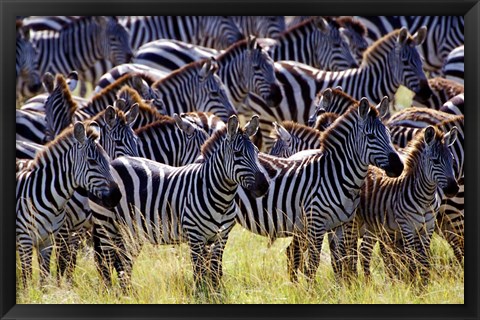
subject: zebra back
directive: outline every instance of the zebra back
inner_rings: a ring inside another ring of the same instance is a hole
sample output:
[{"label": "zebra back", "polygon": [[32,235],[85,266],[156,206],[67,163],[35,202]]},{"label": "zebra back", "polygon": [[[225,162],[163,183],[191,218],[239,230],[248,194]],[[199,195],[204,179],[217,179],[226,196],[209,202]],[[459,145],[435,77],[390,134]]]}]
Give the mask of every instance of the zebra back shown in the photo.
[{"label": "zebra back", "polygon": [[158,98],[163,101],[167,115],[179,114],[183,112],[197,111],[208,112],[212,112],[226,122],[230,115],[237,113],[229,99],[224,85],[217,74],[218,67],[216,63],[210,59],[191,63],[171,73],[166,77],[155,82],[151,87],[156,90]]},{"label": "zebra back", "polygon": [[442,73],[445,78],[456,82],[463,85],[464,83],[464,45],[461,45],[450,52],[446,58],[443,64],[442,69]]},{"label": "zebra back", "polygon": [[463,94],[464,90],[464,86],[459,84],[452,80],[447,79],[440,77],[435,77],[427,80],[432,91],[432,96],[427,100],[420,98],[416,96],[413,97],[412,105],[418,107],[424,107],[434,109],[440,109],[444,103],[451,99],[456,95]]}]

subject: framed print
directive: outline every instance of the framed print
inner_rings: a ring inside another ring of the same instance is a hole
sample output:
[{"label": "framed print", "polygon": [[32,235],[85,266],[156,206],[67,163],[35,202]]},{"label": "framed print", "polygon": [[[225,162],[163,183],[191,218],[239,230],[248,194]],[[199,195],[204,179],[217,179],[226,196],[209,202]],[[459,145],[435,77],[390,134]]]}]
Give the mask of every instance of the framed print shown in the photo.
[{"label": "framed print", "polygon": [[[478,109],[480,6],[478,1],[290,1],[210,1],[0,0],[2,41],[0,97],[1,191],[0,315],[2,319],[190,319],[203,318],[234,319],[426,319],[478,319],[478,279],[478,196]],[[428,175],[430,200],[421,208],[411,194],[420,194]],[[413,206],[422,220],[412,227],[399,216]],[[411,177],[414,186],[383,187],[405,178],[412,169],[420,178]],[[446,227],[456,212],[461,212],[461,241],[455,230]],[[52,262],[43,276],[39,250]],[[29,50],[35,51],[35,67],[28,68]],[[13,66],[13,37],[17,40],[15,77]],[[272,152],[277,144],[288,159]],[[450,213],[441,223],[436,212]],[[464,205],[469,212],[464,232]],[[40,162],[45,171],[34,176]],[[16,107],[16,122],[13,126],[13,103]],[[12,171],[16,153],[16,181]],[[15,225],[15,211],[23,217]],[[19,162],[19,153],[31,158]],[[277,207],[277,216],[266,212]],[[464,86],[469,97],[464,105]],[[311,179],[314,172],[323,179]],[[364,238],[357,249],[357,237]]]}]

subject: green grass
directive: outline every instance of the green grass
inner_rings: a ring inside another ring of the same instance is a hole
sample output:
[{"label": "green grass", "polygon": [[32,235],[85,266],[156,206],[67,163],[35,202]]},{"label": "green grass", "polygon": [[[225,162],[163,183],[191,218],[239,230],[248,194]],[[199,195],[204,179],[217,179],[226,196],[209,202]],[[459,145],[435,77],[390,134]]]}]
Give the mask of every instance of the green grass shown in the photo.
[{"label": "green grass", "polygon": [[[430,283],[423,291],[400,281],[388,279],[376,247],[372,263],[373,281],[365,283],[362,273],[349,285],[337,286],[334,278],[327,246],[325,242],[315,284],[311,286],[302,277],[297,285],[293,284],[288,280],[285,251],[291,239],[279,239],[268,249],[267,239],[253,234],[239,226],[235,226],[230,236],[224,255],[224,268],[223,287],[216,293],[194,292],[192,270],[187,246],[157,246],[145,245],[135,264],[132,279],[134,290],[131,294],[123,295],[115,278],[113,289],[107,290],[102,288],[99,276],[94,266],[92,249],[88,246],[81,252],[74,278],[74,284],[70,285],[63,281],[58,286],[55,280],[51,279],[43,290],[38,287],[38,266],[34,264],[34,286],[26,290],[17,287],[17,304],[116,304],[139,304],[216,303],[239,304],[417,304],[464,304],[464,274],[462,266],[456,263],[452,251],[444,240],[435,235],[432,244],[433,270]],[[17,280],[20,274],[17,267]]]}]

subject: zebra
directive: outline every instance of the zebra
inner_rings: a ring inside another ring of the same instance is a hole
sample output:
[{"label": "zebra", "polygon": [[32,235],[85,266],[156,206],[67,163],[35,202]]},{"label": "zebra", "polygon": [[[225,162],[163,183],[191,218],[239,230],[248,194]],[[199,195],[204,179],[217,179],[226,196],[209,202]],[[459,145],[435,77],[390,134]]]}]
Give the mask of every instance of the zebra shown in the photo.
[{"label": "zebra", "polygon": [[325,19],[321,17],[313,17],[285,31],[275,40],[273,45],[267,48],[274,61],[288,60],[300,62],[322,70],[337,71],[358,67],[357,63],[340,31],[340,25],[333,19]]},{"label": "zebra", "polygon": [[300,151],[314,149],[320,149],[321,132],[313,128],[290,121],[284,121],[280,124],[274,121],[274,133],[276,140],[269,153],[270,155],[282,158],[287,158]]},{"label": "zebra", "polygon": [[367,40],[370,44],[389,32],[402,27],[406,27],[410,33],[414,33],[424,26],[428,27],[428,33],[426,39],[419,48],[420,55],[424,58],[423,67],[426,71],[439,75],[441,72],[442,66],[449,53],[455,48],[464,44],[464,16],[355,16],[355,18],[364,24],[368,31]]},{"label": "zebra", "polygon": [[251,232],[272,238],[293,236],[292,242],[287,249],[287,257],[289,276],[292,281],[297,282],[297,271],[300,263],[301,247],[308,246],[309,260],[306,274],[309,279],[313,279],[319,264],[321,246],[325,232],[331,230],[352,219],[359,199],[360,188],[363,184],[369,164],[379,166],[391,176],[399,176],[403,169],[403,165],[391,142],[388,131],[379,119],[388,106],[388,99],[384,98],[378,106],[380,113],[376,108],[371,106],[366,98],[362,98],[358,104],[352,105],[350,109],[336,120],[321,136],[321,148],[306,155],[298,153],[287,159],[260,154],[259,161],[269,174],[271,181],[268,193],[262,199],[254,199],[240,188],[237,197],[238,208],[237,213],[237,222]]},{"label": "zebra", "polygon": [[246,36],[252,35],[260,38],[277,38],[285,29],[285,18],[282,16],[229,16],[245,37]]},{"label": "zebra", "polygon": [[414,96],[412,100],[412,105],[416,107],[422,107],[434,109],[438,110],[442,107],[444,103],[451,99],[455,96],[464,93],[464,86],[452,80],[447,79],[440,77],[435,77],[427,80],[432,91],[431,97],[427,100]]},{"label": "zebra", "polygon": [[130,32],[130,41],[131,47],[135,50],[145,43],[160,39],[172,39],[221,50],[226,48],[244,37],[241,32],[230,17],[222,16],[127,16],[122,18],[118,21]]},{"label": "zebra", "polygon": [[217,73],[218,65],[211,59],[207,59],[191,63],[171,73],[166,77],[153,83],[151,87],[157,92],[157,97],[162,100],[167,115],[178,113],[195,111],[211,112],[226,122],[230,116],[237,113],[235,108],[229,99],[225,87]]},{"label": "zebra", "polygon": [[[218,66],[218,75],[222,81],[226,88],[230,99],[234,106],[240,111],[247,97],[249,92],[257,94],[266,102],[269,107],[275,107],[281,100],[279,84],[276,80],[273,66],[274,62],[271,58],[259,45],[255,37],[250,37],[237,42],[222,52],[219,52],[214,58]],[[208,52],[202,52],[198,50],[189,49],[191,44],[176,42],[174,46],[163,41],[158,41],[150,43],[138,51],[135,56],[134,61],[139,64],[144,64],[152,68],[169,71],[176,70],[180,65],[186,61],[197,61],[202,58],[212,57]],[[179,61],[173,62],[167,59],[169,52],[173,56],[178,57]],[[186,48],[186,53],[182,48]]]},{"label": "zebra", "polygon": [[392,134],[392,141],[400,147],[404,147],[410,141],[415,138],[424,127],[428,125],[434,125],[444,132],[448,132],[455,127],[457,132],[457,138],[451,149],[454,158],[453,165],[456,179],[460,189],[456,196],[451,198],[442,196],[442,201],[437,216],[437,223],[435,231],[444,237],[450,245],[457,260],[461,263],[464,255],[464,160],[465,156],[464,151],[464,115],[451,115],[438,111],[419,108],[416,115],[413,111],[407,112],[403,110],[405,121],[396,121],[397,127],[390,123],[386,123]]},{"label": "zebra", "polygon": [[443,64],[442,69],[442,73],[446,79],[449,79],[463,85],[464,83],[464,45],[461,45],[450,52],[447,56]]},{"label": "zebra", "polygon": [[174,113],[174,117],[165,116],[160,120],[146,126],[139,128],[135,132],[139,140],[139,156],[165,164],[177,167],[186,165],[194,162],[200,154],[200,148],[210,136],[204,129],[184,118]]},{"label": "zebra", "polygon": [[[129,33],[117,21],[114,17],[96,16],[72,18],[60,31],[51,29],[32,31],[31,34],[31,40],[34,47],[38,53],[38,63],[40,74],[44,74],[46,72],[67,74],[71,70],[77,70],[80,80],[84,81],[86,80],[84,72],[94,65],[97,61],[104,59],[110,60],[115,65],[125,63],[130,61],[133,55],[129,42]],[[27,29],[29,25],[28,21],[23,23]],[[32,23],[32,28],[35,30],[35,23]]]},{"label": "zebra", "polygon": [[[29,31],[24,30],[23,25],[21,20],[17,20],[16,23],[16,92],[17,100],[22,98],[31,96],[41,90],[42,85],[38,68],[38,55],[30,39]],[[26,87],[26,92],[22,92],[22,87],[23,83]]]},{"label": "zebra", "polygon": [[99,136],[94,121],[86,126],[78,121],[74,127],[66,131],[46,146],[45,150],[37,154],[31,165],[16,173],[16,236],[22,271],[22,281],[25,288],[32,276],[32,251],[35,246],[38,250],[39,264],[41,268],[41,279],[49,273],[49,257],[52,249],[51,244],[52,238],[62,226],[65,220],[64,205],[78,186],[90,192],[92,197],[107,207],[112,207],[116,205],[122,196],[118,187],[112,176],[108,156],[103,149],[97,142]]},{"label": "zebra", "polygon": [[282,61],[274,63],[276,76],[280,83],[283,98],[277,108],[268,108],[262,100],[253,94],[249,94],[248,106],[251,111],[261,116],[260,128],[264,139],[268,141],[268,135],[271,130],[271,122],[276,121],[291,120],[303,124],[307,123],[310,116],[314,111],[316,107],[314,103],[317,93],[327,88],[343,87],[344,92],[356,99],[365,97],[370,101],[380,101],[385,94],[392,100],[396,91],[400,85],[403,85],[426,99],[432,94],[422,67],[422,63],[415,46],[421,44],[426,34],[426,28],[421,28],[414,36],[410,36],[404,27],[391,33],[380,39],[364,53],[364,59],[359,68],[336,72],[330,72],[319,70],[297,62]]},{"label": "zebra", "polygon": [[[340,25],[340,31],[342,36],[346,38],[351,52],[355,58],[358,64],[360,64],[362,60],[363,53],[368,47],[368,43],[366,39],[367,31],[365,26],[359,21],[353,17],[349,16],[338,16],[334,17],[327,17],[333,19]],[[312,16],[295,16],[294,18],[290,19],[287,25],[287,28],[291,28],[307,20],[312,18]]]},{"label": "zebra", "polygon": [[364,234],[360,249],[361,262],[365,276],[370,279],[370,259],[374,244],[378,240],[388,247],[390,243],[403,242],[402,252],[406,257],[409,270],[412,276],[416,271],[416,265],[414,261],[421,263],[420,274],[424,284],[428,282],[429,267],[429,250],[431,237],[434,229],[435,215],[440,203],[436,188],[441,188],[447,197],[453,197],[459,189],[453,172],[452,155],[449,148],[455,141],[457,133],[455,128],[445,134],[433,126],[428,126],[418,135],[406,149],[405,170],[398,178],[385,177],[377,168],[370,168],[360,195],[360,201],[355,218],[360,226],[364,227]]},{"label": "zebra", "polygon": [[[188,241],[190,249],[196,285],[208,279],[206,273],[210,271],[211,284],[216,287],[222,275],[222,255],[229,233],[235,222],[235,207],[233,201],[239,184],[257,196],[262,196],[268,189],[269,183],[258,162],[258,151],[248,138],[256,132],[258,125],[258,116],[252,117],[243,130],[239,128],[237,116],[232,115],[224,128],[216,133],[202,147],[203,161],[181,167],[170,167],[143,158],[127,157],[120,157],[113,161],[114,175],[119,183],[123,196],[121,203],[112,211],[91,202],[91,206],[94,210],[94,244],[97,264],[103,280],[107,285],[111,285],[109,268],[113,265],[117,271],[123,288],[128,288],[132,269],[133,260],[136,255],[124,241],[128,240],[122,234],[122,226],[127,229],[136,246],[141,247],[142,237],[153,244],[175,244]],[[131,211],[132,206],[138,209]]]},{"label": "zebra", "polygon": [[461,93],[453,97],[444,103],[440,109],[440,111],[452,114],[459,115],[463,115],[464,113],[464,93]]}]

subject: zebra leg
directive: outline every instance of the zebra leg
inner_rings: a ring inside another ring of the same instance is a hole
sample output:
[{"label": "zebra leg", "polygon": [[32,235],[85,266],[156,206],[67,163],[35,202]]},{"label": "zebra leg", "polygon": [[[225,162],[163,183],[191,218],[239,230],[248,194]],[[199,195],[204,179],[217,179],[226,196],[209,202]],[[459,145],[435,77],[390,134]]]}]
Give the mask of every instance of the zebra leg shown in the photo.
[{"label": "zebra leg", "polygon": [[308,225],[309,227],[307,233],[307,238],[308,244],[307,242],[308,252],[308,264],[306,272],[306,277],[312,281],[315,279],[316,272],[319,266],[322,246],[324,236],[327,231],[321,226],[316,228],[314,223],[309,223]]},{"label": "zebra leg", "polygon": [[359,228],[358,223],[354,218],[352,221],[342,225],[343,229],[343,238],[345,254],[344,258],[345,262],[343,266],[345,275],[346,275],[347,279],[352,280],[356,278],[357,274],[357,263],[358,257],[357,250],[359,235]]},{"label": "zebra leg", "polygon": [[360,257],[361,263],[366,281],[370,281],[371,279],[370,267],[371,257],[376,240],[371,232],[367,230],[365,234],[361,243],[360,252]]},{"label": "zebra leg", "polygon": [[343,225],[334,229],[334,232],[329,232],[328,234],[330,251],[331,253],[331,262],[335,277],[337,283],[340,284],[345,275],[344,274],[343,264],[346,263],[344,259],[346,254],[345,247],[344,236]]},{"label": "zebra leg", "polygon": [[115,259],[114,245],[109,236],[107,235],[105,230],[99,225],[95,224],[93,225],[92,236],[93,240],[95,264],[105,286],[110,288],[112,285],[111,276],[113,268],[113,263]]},{"label": "zebra leg", "polygon": [[289,276],[291,282],[296,283],[298,282],[298,269],[302,264],[302,260],[303,253],[301,236],[295,233],[290,244],[286,249],[287,261],[287,268]]},{"label": "zebra leg", "polygon": [[76,232],[71,232],[65,223],[65,227],[62,227],[58,234],[56,238],[56,242],[58,247],[57,254],[57,281],[60,281],[60,278],[66,275],[67,281],[71,284],[73,277],[73,273],[76,265],[76,261],[77,251],[79,250],[80,242],[80,235]]},{"label": "zebra leg", "polygon": [[205,279],[206,279],[207,269],[206,265],[208,253],[206,249],[205,243],[198,241],[192,241],[191,239],[190,244],[191,256],[193,268],[194,282],[196,288],[199,288],[200,284],[204,283]]},{"label": "zebra leg", "polygon": [[416,243],[416,250],[418,254],[420,273],[422,284],[423,286],[427,285],[429,281],[430,271],[430,250],[431,236],[433,232],[433,228],[432,230],[428,230],[424,233],[423,233],[418,237],[418,241]]},{"label": "zebra leg", "polygon": [[28,287],[28,282],[32,280],[32,265],[33,247],[33,243],[30,237],[22,237],[17,234],[17,240],[20,260],[21,264],[22,281],[24,289]]},{"label": "zebra leg", "polygon": [[125,244],[125,240],[123,236],[118,235],[115,241],[115,254],[114,267],[117,272],[122,290],[127,293],[131,288],[131,279],[133,268],[133,263],[136,256],[137,256],[141,249],[142,244],[140,242],[136,243],[137,247],[133,250],[130,250]]},{"label": "zebra leg", "polygon": [[220,238],[215,241],[211,250],[212,250],[210,264],[210,271],[212,279],[212,284],[213,288],[217,288],[223,276],[223,272],[222,263],[224,249],[228,240],[228,236],[226,237]]},{"label": "zebra leg", "polygon": [[42,243],[42,244],[38,246],[38,263],[40,267],[40,285],[43,287],[45,284],[46,279],[50,276],[50,262],[52,251],[53,245],[52,247],[53,241],[49,238]]}]

